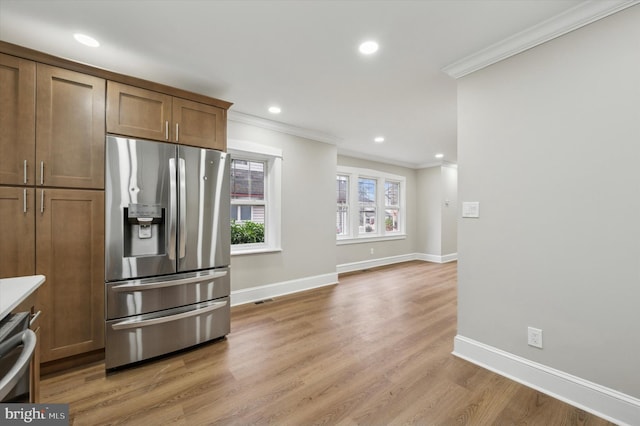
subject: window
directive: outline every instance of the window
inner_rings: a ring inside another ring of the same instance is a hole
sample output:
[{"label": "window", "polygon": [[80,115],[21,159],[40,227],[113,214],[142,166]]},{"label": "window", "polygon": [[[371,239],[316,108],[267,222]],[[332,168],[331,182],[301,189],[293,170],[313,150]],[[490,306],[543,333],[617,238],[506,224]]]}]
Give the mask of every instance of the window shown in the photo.
[{"label": "window", "polygon": [[[265,223],[265,176],[267,165],[265,161],[257,161],[240,158],[232,158],[231,165],[231,220],[241,224],[248,221],[264,225]],[[263,238],[258,242],[265,242]]]},{"label": "window", "polygon": [[336,223],[337,235],[349,235],[349,221],[348,198],[349,177],[347,176],[338,175],[336,180],[337,184],[337,212]]},{"label": "window", "polygon": [[399,222],[400,202],[400,182],[396,181],[385,181],[385,230],[388,232],[395,232],[399,230],[398,226]]},{"label": "window", "polygon": [[281,150],[245,141],[228,140],[228,150],[231,156],[230,177],[231,211],[230,210],[232,240],[231,253],[236,254],[263,252],[280,250],[280,195],[281,173]]},{"label": "window", "polygon": [[359,221],[359,233],[376,233],[376,190],[377,182],[375,179],[367,178],[359,178],[358,181]]},{"label": "window", "polygon": [[338,166],[337,185],[336,235],[339,242],[343,243],[367,241],[373,239],[387,239],[404,238],[404,224],[405,220],[404,195],[406,178],[372,170],[344,167]]}]

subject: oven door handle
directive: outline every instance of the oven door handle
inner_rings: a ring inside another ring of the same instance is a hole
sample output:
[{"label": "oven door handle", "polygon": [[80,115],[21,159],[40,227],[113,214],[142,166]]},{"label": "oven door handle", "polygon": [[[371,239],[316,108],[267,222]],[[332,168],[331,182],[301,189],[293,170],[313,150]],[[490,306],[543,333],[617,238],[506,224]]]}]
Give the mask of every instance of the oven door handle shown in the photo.
[{"label": "oven door handle", "polygon": [[35,349],[37,338],[35,334],[32,330],[27,329],[22,333],[16,335],[0,344],[0,357],[19,346],[24,345],[23,349],[20,355],[14,364],[4,377],[0,378],[0,402],[11,391],[24,375],[30,364],[31,359]]},{"label": "oven door handle", "polygon": [[218,271],[209,275],[203,276],[184,278],[175,280],[156,282],[145,284],[133,284],[135,283],[117,285],[110,288],[115,292],[135,291],[141,291],[176,286],[207,281],[223,277],[227,275],[227,271]]},{"label": "oven door handle", "polygon": [[170,322],[203,314],[219,309],[227,305],[227,301],[220,302],[216,302],[206,307],[173,315],[146,320],[138,321],[127,320],[112,325],[112,330],[123,330],[135,328],[139,328],[154,325]]}]

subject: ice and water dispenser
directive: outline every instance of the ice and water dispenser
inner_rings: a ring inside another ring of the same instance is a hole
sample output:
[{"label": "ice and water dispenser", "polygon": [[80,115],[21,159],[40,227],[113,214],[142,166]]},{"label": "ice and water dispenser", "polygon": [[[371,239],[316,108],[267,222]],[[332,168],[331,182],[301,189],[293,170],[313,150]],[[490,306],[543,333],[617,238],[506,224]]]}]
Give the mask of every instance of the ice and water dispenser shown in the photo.
[{"label": "ice and water dispenser", "polygon": [[165,215],[165,208],[160,205],[152,204],[131,204],[124,208],[124,253],[125,257],[131,257],[157,255],[161,255],[165,254],[165,240],[166,236]]}]

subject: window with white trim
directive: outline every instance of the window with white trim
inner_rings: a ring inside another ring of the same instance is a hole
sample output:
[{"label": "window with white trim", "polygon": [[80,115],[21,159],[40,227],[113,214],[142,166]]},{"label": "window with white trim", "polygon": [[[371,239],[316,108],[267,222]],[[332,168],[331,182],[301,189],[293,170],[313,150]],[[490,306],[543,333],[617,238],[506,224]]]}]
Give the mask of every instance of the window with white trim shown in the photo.
[{"label": "window with white trim", "polygon": [[350,228],[349,225],[349,211],[348,198],[349,176],[337,175],[336,184],[337,182],[337,202],[336,231],[338,236],[348,236]]},{"label": "window with white trim", "polygon": [[373,170],[339,166],[336,180],[337,186],[336,234],[338,242],[347,243],[373,239],[391,239],[405,237],[405,191],[406,181],[404,177]]},{"label": "window with white trim", "polygon": [[384,189],[385,199],[385,232],[397,232],[399,229],[400,207],[400,181],[386,180]]},{"label": "window with white trim", "polygon": [[358,181],[358,194],[359,216],[359,224],[358,233],[363,234],[376,233],[376,214],[377,206],[376,197],[377,179],[368,177],[364,178],[359,176]]},{"label": "window with white trim", "polygon": [[280,226],[281,163],[282,157],[281,150],[247,141],[228,140],[228,148],[231,158],[230,192],[231,196],[231,254],[245,254],[280,250]]}]

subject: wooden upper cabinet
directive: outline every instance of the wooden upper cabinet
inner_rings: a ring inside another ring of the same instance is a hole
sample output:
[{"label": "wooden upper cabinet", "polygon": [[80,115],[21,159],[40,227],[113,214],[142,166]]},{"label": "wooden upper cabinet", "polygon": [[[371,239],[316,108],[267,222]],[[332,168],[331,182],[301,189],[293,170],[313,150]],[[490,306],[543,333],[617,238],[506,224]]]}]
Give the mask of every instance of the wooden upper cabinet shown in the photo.
[{"label": "wooden upper cabinet", "polygon": [[36,66],[34,62],[0,53],[0,184],[15,185],[33,185],[35,177],[35,92]]},{"label": "wooden upper cabinet", "polygon": [[172,96],[158,92],[110,81],[107,84],[107,132],[121,135],[161,141],[175,142],[182,144],[220,150],[226,150],[226,110],[219,107]]},{"label": "wooden upper cabinet", "polygon": [[35,275],[35,211],[34,188],[20,187],[0,187],[0,278],[4,278],[29,275]]},{"label": "wooden upper cabinet", "polygon": [[107,133],[117,134],[161,141],[169,141],[171,136],[171,112],[172,96],[153,91],[109,81],[107,85]]},{"label": "wooden upper cabinet", "polygon": [[100,189],[104,188],[105,97],[105,80],[100,78],[42,64],[37,64],[36,115],[36,185],[75,188],[91,188]]},{"label": "wooden upper cabinet", "polygon": [[226,151],[226,110],[221,108],[175,97],[173,99],[173,112],[172,116],[174,123],[174,141],[181,144]]}]

